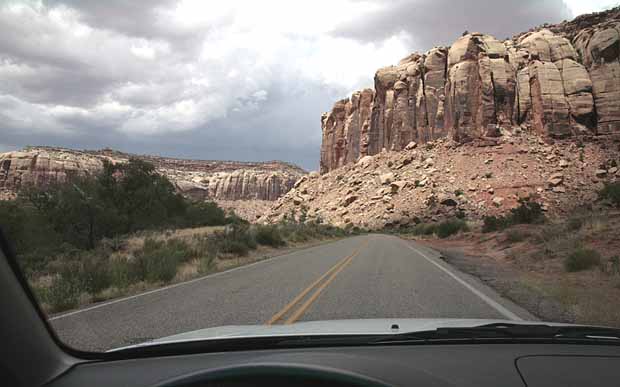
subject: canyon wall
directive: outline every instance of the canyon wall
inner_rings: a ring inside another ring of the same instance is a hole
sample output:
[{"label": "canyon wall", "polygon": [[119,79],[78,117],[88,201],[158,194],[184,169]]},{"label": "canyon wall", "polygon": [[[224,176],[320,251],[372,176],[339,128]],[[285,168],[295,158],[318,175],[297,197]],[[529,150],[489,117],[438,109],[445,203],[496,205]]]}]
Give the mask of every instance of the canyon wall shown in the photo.
[{"label": "canyon wall", "polygon": [[620,11],[615,9],[606,12],[581,16],[572,21],[536,28],[505,41],[480,33],[465,33],[449,47],[436,47],[423,54],[413,53],[396,65],[378,69],[374,79],[374,88],[356,92],[349,98],[336,102],[332,111],[322,115],[321,173],[327,172],[354,162],[367,155],[374,155],[384,150],[403,150],[410,142],[423,143],[446,137],[459,143],[476,141],[493,142],[507,131],[522,130],[550,140],[586,136],[620,133]]},{"label": "canyon wall", "polygon": [[41,147],[31,147],[24,150],[0,154],[0,198],[13,198],[21,187],[31,184],[42,186],[50,183],[67,181],[73,176],[82,176],[97,173],[102,167],[104,159],[114,163],[125,162],[134,157],[153,163],[158,171],[169,178],[180,193],[195,199],[230,200],[275,200],[290,190],[296,181],[307,172],[291,164],[277,161],[265,162],[249,162],[190,160],[143,155],[132,155],[110,150],[92,151],[79,151],[59,148]]}]

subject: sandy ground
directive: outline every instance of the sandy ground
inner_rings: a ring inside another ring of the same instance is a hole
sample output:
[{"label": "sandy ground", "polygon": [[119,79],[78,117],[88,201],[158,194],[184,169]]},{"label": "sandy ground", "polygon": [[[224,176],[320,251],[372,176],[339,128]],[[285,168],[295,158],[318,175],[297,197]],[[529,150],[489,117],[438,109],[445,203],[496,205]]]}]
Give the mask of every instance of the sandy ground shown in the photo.
[{"label": "sandy ground", "polygon": [[[543,225],[517,225],[503,231],[490,233],[470,232],[446,239],[422,239],[418,241],[443,252],[445,260],[462,270],[478,277],[501,294],[520,305],[543,320],[601,325],[620,326],[620,274],[613,265],[612,257],[620,255],[620,238],[617,231],[620,224],[619,214],[606,212],[595,216],[589,215],[584,217],[582,227],[574,230],[568,226],[568,220],[551,222]],[[593,249],[599,252],[602,258],[601,265],[579,272],[567,272],[563,265],[564,258],[579,247]]]}]

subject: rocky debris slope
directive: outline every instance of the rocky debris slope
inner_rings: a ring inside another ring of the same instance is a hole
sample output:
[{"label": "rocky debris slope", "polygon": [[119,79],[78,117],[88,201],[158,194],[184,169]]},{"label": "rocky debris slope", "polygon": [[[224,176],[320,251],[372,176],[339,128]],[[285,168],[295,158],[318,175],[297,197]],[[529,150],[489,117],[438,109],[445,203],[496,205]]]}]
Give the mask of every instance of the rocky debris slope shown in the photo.
[{"label": "rocky debris slope", "polygon": [[235,214],[241,218],[250,222],[254,222],[266,213],[270,209],[273,204],[273,201],[261,200],[216,200],[217,205],[226,211],[233,210]]},{"label": "rocky debris slope", "polygon": [[309,219],[318,219],[341,226],[357,226],[374,229],[432,221],[463,215],[470,219],[502,213],[518,205],[519,198],[532,198],[541,203],[550,216],[567,214],[576,207],[593,203],[604,183],[620,179],[618,165],[620,161],[620,136],[599,136],[582,143],[569,140],[560,140],[548,145],[538,136],[517,129],[513,132],[503,130],[496,144],[483,146],[473,143],[462,144],[444,137],[421,145],[411,142],[400,152],[384,151],[372,156],[366,155],[356,162],[321,175],[315,172],[301,178],[287,194],[275,202],[271,210],[260,221],[276,222],[291,214],[299,218],[303,213]]},{"label": "rocky debris slope", "polygon": [[459,143],[476,142],[496,142],[505,130],[517,126],[528,132],[550,139],[563,139],[620,132],[620,10],[615,9],[607,12],[580,17],[572,21],[534,29],[505,41],[480,33],[466,33],[449,47],[436,47],[423,54],[413,53],[396,65],[380,69],[375,73],[374,88],[356,92],[349,98],[336,102],[332,111],[322,115],[321,173],[324,173],[355,162],[360,158],[387,150],[402,150],[411,140],[420,144],[446,137]]},{"label": "rocky debris slope", "polygon": [[197,199],[236,200],[275,200],[288,191],[298,179],[307,172],[291,164],[277,161],[265,162],[250,162],[187,160],[154,156],[132,155],[110,150],[92,151],[79,151],[61,148],[41,147],[31,147],[24,150],[0,154],[0,195],[4,198],[12,198],[23,185],[32,184],[40,186],[59,181],[66,181],[69,177],[97,173],[102,167],[104,159],[114,163],[125,162],[133,157],[152,162],[158,171],[168,177],[182,194]]}]

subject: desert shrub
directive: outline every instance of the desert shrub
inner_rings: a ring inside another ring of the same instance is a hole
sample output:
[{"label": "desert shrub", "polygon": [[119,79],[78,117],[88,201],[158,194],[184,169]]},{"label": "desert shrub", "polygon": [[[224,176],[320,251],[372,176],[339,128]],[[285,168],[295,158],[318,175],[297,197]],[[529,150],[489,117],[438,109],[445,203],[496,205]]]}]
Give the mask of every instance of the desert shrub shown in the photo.
[{"label": "desert shrub", "polygon": [[578,217],[574,216],[569,218],[568,219],[566,223],[566,228],[570,231],[577,231],[581,229],[583,227],[584,223],[584,219],[581,217]]},{"label": "desert shrub", "polygon": [[182,219],[182,225],[191,227],[202,226],[211,226],[222,225],[227,222],[225,211],[214,202],[189,202],[187,208],[186,212]]},{"label": "desert shrub", "polygon": [[206,255],[208,256],[201,257],[199,261],[198,270],[199,274],[205,274],[211,271],[212,267],[213,269],[214,256]]},{"label": "desert shrub", "polygon": [[220,242],[219,247],[220,252],[225,254],[229,254],[241,256],[246,256],[249,252],[250,249],[248,245],[241,240],[237,239],[229,238],[222,238]]},{"label": "desert shrub", "polygon": [[483,219],[483,223],[482,232],[486,233],[501,230],[507,227],[507,219],[504,217],[498,216],[500,217],[492,216],[485,216]]},{"label": "desert shrub", "polygon": [[515,224],[527,224],[540,223],[544,221],[544,216],[542,208],[540,204],[534,201],[527,199],[519,199],[519,206],[510,210],[510,214],[503,216],[485,216],[483,219],[483,226],[482,231],[486,233],[501,230]]},{"label": "desert shrub", "polygon": [[105,257],[94,255],[83,255],[76,274],[79,277],[82,289],[92,294],[95,294],[111,285],[111,280],[108,263]]},{"label": "desert shrub", "polygon": [[114,252],[118,252],[124,249],[125,248],[127,243],[125,239],[121,238],[122,237],[114,236],[116,237],[108,238],[103,238],[100,243],[102,249],[106,251]]},{"label": "desert shrub", "polygon": [[142,276],[138,274],[137,277],[142,277],[148,282],[168,282],[173,279],[176,274],[177,266],[182,262],[189,260],[191,250],[187,244],[180,240],[172,239],[167,241],[163,241],[147,238],[144,242],[143,248],[137,252],[135,258],[137,262],[133,263],[137,266],[136,270],[139,274],[142,269]]},{"label": "desert shrub", "polygon": [[165,248],[170,251],[174,252],[178,259],[178,262],[186,262],[193,258],[197,256],[198,252],[193,249],[187,242],[181,239],[177,238],[171,238],[165,241]]},{"label": "desert shrub", "polygon": [[451,235],[458,233],[460,231],[467,231],[468,229],[467,223],[461,220],[457,219],[447,220],[439,223],[436,229],[436,233],[439,238],[446,238]]},{"label": "desert shrub", "polygon": [[215,255],[220,253],[244,256],[248,254],[249,250],[254,249],[258,246],[249,228],[246,224],[231,224],[225,231],[212,233],[209,238],[210,250],[215,251]]},{"label": "desert shrub", "polygon": [[570,272],[574,272],[586,270],[595,266],[600,265],[601,261],[601,257],[599,253],[595,250],[583,248],[579,248],[566,257],[564,261],[564,267],[566,271]]},{"label": "desert shrub", "polygon": [[517,243],[522,241],[528,238],[530,235],[529,233],[519,230],[508,230],[506,233],[506,241],[509,243]]},{"label": "desert shrub", "polygon": [[515,208],[511,209],[511,212],[509,222],[511,224],[529,224],[536,223],[542,221],[544,217],[542,208],[540,204],[534,201],[527,199],[519,199],[519,206]]},{"label": "desert shrub", "polygon": [[257,225],[255,233],[255,239],[258,244],[263,245],[276,247],[283,246],[285,242],[277,226],[273,225]]},{"label": "desert shrub", "polygon": [[600,199],[608,202],[612,205],[616,207],[620,207],[620,182],[615,182],[613,183],[606,183],[604,187],[600,190],[598,194]]},{"label": "desert shrub", "polygon": [[611,266],[611,270],[612,274],[620,274],[620,256],[615,255],[615,256],[610,257],[609,259]]},{"label": "desert shrub", "polygon": [[79,282],[76,276],[69,271],[66,271],[53,278],[51,285],[48,290],[44,294],[44,300],[50,307],[52,312],[60,312],[77,307],[81,291]]},{"label": "desert shrub", "polygon": [[413,235],[432,235],[436,232],[437,226],[436,224],[420,223],[416,225],[415,225],[412,230],[411,229]]},{"label": "desert shrub", "polygon": [[120,257],[115,259],[111,259],[108,265],[109,269],[110,284],[118,288],[123,288],[133,283],[144,280],[144,270],[141,266],[142,262],[138,262],[135,258],[130,260],[125,258]]}]

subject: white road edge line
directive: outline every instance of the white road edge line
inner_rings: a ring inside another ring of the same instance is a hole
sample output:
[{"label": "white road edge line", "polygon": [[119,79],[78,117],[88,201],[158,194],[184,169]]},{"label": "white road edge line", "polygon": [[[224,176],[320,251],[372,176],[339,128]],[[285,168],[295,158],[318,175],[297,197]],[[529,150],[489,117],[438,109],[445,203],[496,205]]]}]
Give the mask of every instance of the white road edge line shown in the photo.
[{"label": "white road edge line", "polygon": [[[102,303],[86,308],[77,310],[49,318],[47,321],[52,321],[60,319],[96,309],[140,297],[159,292],[181,286],[226,274],[239,270],[249,268],[256,265],[277,260],[298,252],[303,250],[297,251],[277,256],[265,259],[246,265],[244,265],[190,280],[170,285],[134,295],[125,297]],[[324,244],[320,244],[318,245],[309,247],[308,249],[321,246]],[[338,242],[338,240],[333,242]]]},{"label": "white road edge line", "polygon": [[428,261],[447,274],[459,283],[465,287],[502,315],[511,320],[523,321],[523,319],[483,293],[441,265],[436,262],[421,251],[406,242],[405,243],[408,247],[420,255]]}]

